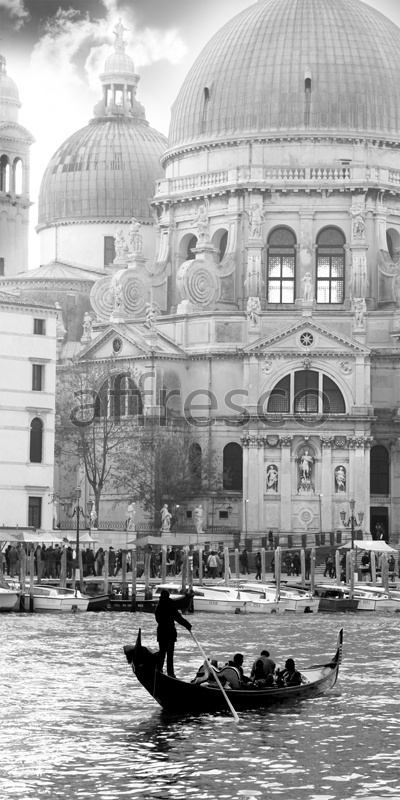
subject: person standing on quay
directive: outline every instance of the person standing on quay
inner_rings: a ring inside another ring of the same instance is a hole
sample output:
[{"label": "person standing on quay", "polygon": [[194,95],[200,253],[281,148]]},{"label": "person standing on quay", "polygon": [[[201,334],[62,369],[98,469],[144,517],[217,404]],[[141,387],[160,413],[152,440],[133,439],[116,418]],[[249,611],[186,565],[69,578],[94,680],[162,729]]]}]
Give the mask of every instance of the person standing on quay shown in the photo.
[{"label": "person standing on quay", "polygon": [[163,589],[160,594],[160,599],[155,611],[155,616],[157,623],[157,640],[159,644],[159,653],[157,659],[157,669],[162,673],[165,659],[167,656],[167,674],[171,677],[175,677],[173,664],[174,648],[177,637],[175,622],[181,625],[190,631],[192,626],[180,613],[170,598],[167,590]]}]

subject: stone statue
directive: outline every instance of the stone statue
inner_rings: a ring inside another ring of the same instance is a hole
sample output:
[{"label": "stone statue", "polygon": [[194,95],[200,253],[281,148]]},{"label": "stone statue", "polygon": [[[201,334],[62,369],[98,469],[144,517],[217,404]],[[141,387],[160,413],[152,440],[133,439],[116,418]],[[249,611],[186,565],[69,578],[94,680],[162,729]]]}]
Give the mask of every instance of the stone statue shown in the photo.
[{"label": "stone statue", "polygon": [[366,302],[364,298],[355,298],[353,301],[353,310],[355,317],[355,328],[360,329],[364,329],[365,325],[364,320],[364,316],[366,312]]},{"label": "stone statue", "polygon": [[125,514],[126,518],[126,530],[133,531],[135,530],[136,505],[136,504],[133,500],[128,506]]},{"label": "stone statue", "polygon": [[309,453],[307,449],[300,459],[300,471],[301,479],[307,481],[311,480],[311,469],[314,459]]},{"label": "stone statue", "polygon": [[346,492],[346,472],[343,466],[338,466],[335,471],[335,476],[336,492]]},{"label": "stone statue", "polygon": [[308,272],[303,276],[302,281],[304,285],[303,296],[303,301],[307,302],[311,302],[313,300],[313,296],[312,277],[311,273]]},{"label": "stone statue", "polygon": [[138,253],[142,253],[143,249],[143,241],[142,236],[140,232],[141,228],[141,224],[134,218],[132,218],[131,223],[129,230],[130,252]]},{"label": "stone statue", "polygon": [[56,331],[56,336],[57,340],[64,340],[67,331],[63,321],[62,311],[60,303],[57,300],[54,305],[57,310]]},{"label": "stone statue", "polygon": [[96,523],[97,519],[97,515],[94,505],[90,513],[90,522],[92,527],[94,527]]},{"label": "stone statue", "polygon": [[198,243],[204,243],[210,241],[209,232],[209,218],[206,206],[203,204],[198,207],[195,217],[193,219],[193,224],[197,227]]},{"label": "stone statue", "polygon": [[249,297],[247,304],[247,314],[249,321],[251,327],[256,327],[259,323],[259,316],[261,312],[261,305],[259,297]]},{"label": "stone statue", "polygon": [[195,508],[194,513],[194,519],[196,530],[198,534],[204,533],[204,514],[203,507],[204,506],[200,505]]},{"label": "stone statue", "polygon": [[161,532],[169,532],[171,527],[171,519],[172,515],[170,513],[168,509],[168,505],[164,504],[162,509],[161,510]]},{"label": "stone statue", "polygon": [[125,240],[124,233],[122,228],[118,228],[115,235],[115,246],[116,258],[123,260],[129,250],[128,246]]},{"label": "stone statue", "polygon": [[114,45],[116,50],[120,49],[125,50],[125,43],[123,39],[123,35],[124,31],[128,31],[130,29],[125,28],[122,22],[122,18],[119,18],[118,23],[114,26],[113,32],[115,36],[115,40]]},{"label": "stone statue", "polygon": [[365,206],[359,203],[352,206],[349,213],[352,218],[353,222],[352,226],[353,234],[353,239],[363,239],[365,235],[365,221],[366,213]]},{"label": "stone statue", "polygon": [[154,303],[146,303],[146,318],[145,325],[148,329],[152,330],[156,330],[156,324],[157,318],[160,312],[159,307]]},{"label": "stone statue", "polygon": [[262,239],[262,226],[264,219],[264,214],[262,204],[258,203],[253,203],[248,213],[250,220],[250,230],[249,239]]},{"label": "stone statue", "polygon": [[272,464],[268,466],[266,476],[266,486],[267,492],[278,492],[278,470],[276,465]]},{"label": "stone statue", "polygon": [[93,321],[90,312],[85,312],[83,320],[83,333],[82,340],[87,341],[91,341],[92,329]]}]

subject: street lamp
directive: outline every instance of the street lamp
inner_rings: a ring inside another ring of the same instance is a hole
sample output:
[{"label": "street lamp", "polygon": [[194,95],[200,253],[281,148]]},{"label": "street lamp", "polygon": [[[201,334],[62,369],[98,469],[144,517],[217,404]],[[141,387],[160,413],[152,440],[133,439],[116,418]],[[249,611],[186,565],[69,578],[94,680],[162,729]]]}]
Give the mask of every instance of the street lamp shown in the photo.
[{"label": "street lamp", "polygon": [[350,502],[350,509],[351,513],[347,522],[345,520],[346,516],[346,512],[344,510],[340,511],[340,515],[342,524],[346,527],[351,527],[351,546],[354,550],[354,532],[355,526],[361,526],[364,516],[364,512],[359,512],[359,522],[354,514],[355,505],[355,501],[353,498]]},{"label": "street lamp", "polygon": [[79,566],[80,538],[80,517],[86,518],[90,517],[93,507],[93,501],[91,500],[87,501],[87,514],[85,514],[84,510],[79,504],[82,492],[79,486],[75,490],[76,506],[72,509],[73,501],[69,499],[66,503],[67,507],[66,512],[67,517],[71,519],[76,515],[76,551],[77,573],[76,572],[76,564],[75,567],[73,577],[73,588],[75,588],[75,583],[76,577],[78,578],[80,591],[83,591],[83,577],[81,574]]}]

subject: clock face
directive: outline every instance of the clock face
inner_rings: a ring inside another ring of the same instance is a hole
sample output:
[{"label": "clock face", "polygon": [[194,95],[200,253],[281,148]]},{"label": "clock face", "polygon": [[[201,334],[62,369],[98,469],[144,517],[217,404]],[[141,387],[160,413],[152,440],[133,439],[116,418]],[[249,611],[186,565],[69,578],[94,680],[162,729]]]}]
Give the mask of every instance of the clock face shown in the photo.
[{"label": "clock face", "polygon": [[118,337],[113,340],[113,352],[115,353],[119,353],[122,349],[122,340]]}]

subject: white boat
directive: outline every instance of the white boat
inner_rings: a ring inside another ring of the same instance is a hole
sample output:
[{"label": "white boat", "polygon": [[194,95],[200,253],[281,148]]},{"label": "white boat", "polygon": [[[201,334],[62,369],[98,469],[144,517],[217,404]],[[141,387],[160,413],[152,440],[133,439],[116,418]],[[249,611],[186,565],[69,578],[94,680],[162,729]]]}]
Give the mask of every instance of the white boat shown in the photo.
[{"label": "white boat", "polygon": [[[80,591],[56,586],[35,585],[33,591],[33,611],[42,613],[45,612],[63,612],[61,613],[87,611],[90,597],[82,595]],[[25,608],[29,611],[30,595],[29,591],[25,590]]]},{"label": "white boat", "polygon": [[366,584],[356,584],[354,588],[354,598],[358,600],[358,611],[400,611],[400,599],[396,599],[382,587],[365,585]]},{"label": "white boat", "polygon": [[10,611],[17,605],[19,596],[17,590],[10,588],[6,588],[0,587],[0,612]]},{"label": "white boat", "polygon": [[246,593],[251,593],[253,600],[253,595],[258,595],[258,602],[264,599],[277,604],[279,608],[278,612],[287,611],[301,613],[317,612],[319,605],[319,598],[312,596],[310,592],[304,591],[298,589],[281,586],[279,592],[279,601],[276,600],[276,589],[272,584],[250,583],[244,582],[240,584],[240,590]]},{"label": "white boat", "polygon": [[[246,609],[247,605],[247,598],[243,597],[240,591],[224,585],[218,586],[193,586],[193,607],[195,612],[230,613],[247,613]],[[158,596],[162,589],[166,589],[170,592],[170,597],[174,599],[182,595],[182,588],[177,584],[172,584],[166,583],[156,587],[154,593],[154,597]]]}]

